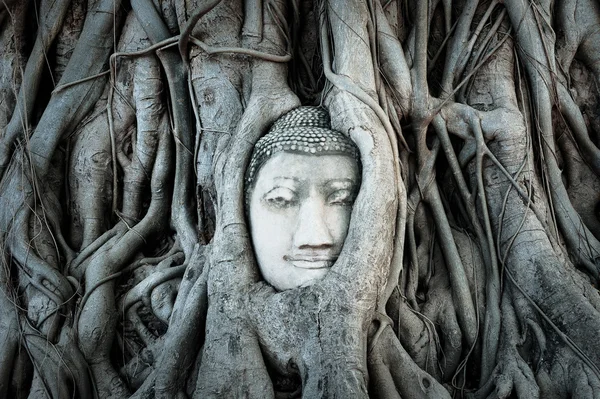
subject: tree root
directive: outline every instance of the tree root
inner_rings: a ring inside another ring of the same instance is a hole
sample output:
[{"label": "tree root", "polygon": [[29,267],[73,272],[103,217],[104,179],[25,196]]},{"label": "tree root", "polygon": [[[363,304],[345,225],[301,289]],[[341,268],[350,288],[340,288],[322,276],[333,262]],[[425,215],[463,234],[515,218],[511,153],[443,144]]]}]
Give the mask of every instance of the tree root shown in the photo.
[{"label": "tree root", "polygon": [[122,213],[136,221],[142,214],[143,193],[151,177],[151,173],[156,154],[159,138],[165,136],[168,129],[168,118],[161,103],[162,85],[158,61],[152,58],[136,58],[134,73],[135,78],[133,82],[133,98],[135,102],[137,126],[135,139],[131,145],[135,147],[131,159],[120,151],[121,166],[123,170],[123,198]]},{"label": "tree root", "polygon": [[[197,276],[193,284],[183,297],[179,294],[173,315],[170,320],[170,326],[164,338],[164,343],[161,355],[155,364],[151,374],[144,382],[132,398],[145,398],[152,390],[156,398],[170,398],[175,397],[184,385],[193,362],[196,358],[196,354],[204,339],[203,333],[197,334],[205,331],[206,311],[208,307],[207,288],[207,280],[210,267],[203,264],[201,251],[195,251],[187,270],[195,270],[202,269],[201,274]],[[178,317],[178,314],[195,315],[194,317]]]},{"label": "tree root", "polygon": [[[54,94],[46,108],[28,144],[28,149],[31,155],[31,161],[38,179],[43,179],[48,169],[49,164],[59,142],[67,131],[77,125],[91,109],[102,92],[105,80],[99,79]],[[88,11],[84,27],[65,72],[60,83],[68,82],[99,73],[113,47],[114,24],[119,21],[121,14],[113,15],[115,10],[120,11],[119,2],[105,0],[96,2],[94,8]]]},{"label": "tree root", "polygon": [[[191,111],[188,99],[188,72],[180,55],[170,50],[166,50],[158,55],[166,75],[172,107],[173,125],[173,130],[176,146],[176,159],[174,191],[171,212],[171,222],[178,234],[181,246],[188,259],[198,238],[196,229],[193,225],[195,219],[193,211],[193,200],[195,191],[192,186],[193,166],[193,138],[191,133],[194,129],[194,124],[191,118]],[[170,38],[171,34],[151,2],[146,0],[133,0],[132,7],[140,23],[153,43],[157,43]]]},{"label": "tree root", "polygon": [[520,354],[516,347],[520,344],[518,334],[519,329],[515,313],[510,299],[505,291],[502,302],[502,331],[501,340],[498,351],[498,363],[491,376],[479,390],[471,396],[474,399],[481,399],[485,398],[498,399],[505,399],[509,397],[514,390],[519,398],[539,398],[539,389],[533,371]]},{"label": "tree root", "polygon": [[[6,397],[11,383],[11,376],[13,369],[20,340],[20,332],[17,309],[17,300],[11,285],[9,261],[4,250],[1,258],[0,271],[0,344],[2,348],[0,351],[0,396]],[[4,249],[4,240],[0,238],[0,248]]]},{"label": "tree root", "polygon": [[399,105],[403,115],[408,115],[411,109],[411,105],[410,100],[412,92],[412,84],[410,74],[406,60],[403,55],[401,43],[397,40],[396,36],[392,31],[390,26],[381,6],[380,2],[375,2],[376,11],[377,33],[377,43],[379,46],[380,57],[379,61],[383,74],[385,80],[392,90],[393,97]]},{"label": "tree root", "polygon": [[[112,344],[116,322],[114,288],[114,284],[111,280],[96,288],[89,295],[89,300],[86,305],[82,307],[76,325],[79,346],[92,368],[92,373],[102,395],[114,394],[124,396],[127,390],[110,363],[109,354]],[[127,231],[109,248],[102,248],[98,250],[87,267],[85,273],[86,284],[88,289],[112,274],[117,273],[145,242],[146,238],[160,228],[165,217],[168,204],[167,189],[167,179],[171,169],[169,164],[170,148],[170,141],[167,137],[163,136],[160,141],[151,181],[152,200],[148,212],[138,224]]]},{"label": "tree root", "polygon": [[151,274],[138,284],[127,292],[123,299],[119,302],[118,309],[126,311],[132,306],[139,301],[143,301],[145,305],[150,305],[150,298],[144,299],[144,297],[148,297],[153,294],[153,291],[162,284],[175,278],[183,276],[187,265],[179,265],[181,266],[170,267],[170,268],[158,270]]},{"label": "tree root", "polygon": [[551,114],[552,106],[552,99],[556,92],[556,84],[550,73],[555,74],[553,65],[549,65],[549,57],[554,60],[554,52],[549,53],[549,41],[554,44],[552,39],[539,30],[533,30],[538,26],[537,11],[529,8],[520,2],[511,0],[507,0],[506,5],[513,25],[518,26],[517,37],[520,44],[520,49],[524,54],[524,62],[526,70],[532,82],[532,96],[538,115],[540,138],[543,142],[542,148],[549,186],[549,194],[553,202],[555,214],[569,250],[576,260],[594,279],[598,279],[599,272],[596,260],[600,254],[600,242],[589,231],[573,208],[561,178],[561,173],[556,160],[555,140]]},{"label": "tree root", "polygon": [[[83,397],[90,397],[92,393],[92,386],[88,375],[87,364],[71,339],[68,334],[63,336],[59,344],[48,349],[49,344],[46,338],[34,330],[26,322],[22,324],[24,331],[25,346],[32,359],[37,374],[39,390],[52,398],[70,398],[70,384],[75,385],[77,393]],[[34,387],[36,381],[34,373]]]},{"label": "tree root", "polygon": [[[254,262],[249,256],[249,239],[243,222],[242,189],[243,175],[252,147],[266,127],[281,115],[298,105],[297,98],[285,87],[273,87],[273,77],[277,83],[284,76],[278,66],[255,63],[253,70],[253,93],[236,134],[232,138],[227,156],[216,160],[215,184],[222,196],[217,200],[221,205],[214,241],[218,246],[214,247],[211,258],[211,273],[208,284],[209,290],[209,301],[219,302],[223,295],[229,296],[231,292],[240,292],[239,287],[257,279],[256,269],[247,267]],[[209,306],[206,323],[215,327],[208,330],[195,395],[205,398],[242,394],[258,398],[273,396],[271,381],[267,374],[257,340],[237,314],[243,308],[227,299],[228,307],[220,309]],[[236,355],[233,359],[228,350],[229,345],[234,345]],[[228,275],[238,276],[233,282]],[[219,375],[213,375],[217,369]]]},{"label": "tree root", "polygon": [[393,333],[392,329],[388,327],[384,331],[375,347],[368,357],[369,371],[371,375],[373,387],[377,398],[386,399],[392,399],[402,397],[414,399],[427,398],[435,399],[450,398],[448,391],[431,376],[418,367],[399,342]]},{"label": "tree root", "polygon": [[[243,174],[253,146],[267,126],[281,115],[298,105],[298,100],[290,91],[285,82],[285,68],[255,59],[252,71],[252,93],[245,112],[240,121],[236,134],[230,139],[226,157],[220,156],[214,160],[215,165],[214,180],[220,196],[217,200],[220,217],[214,239],[218,246],[213,248],[211,259],[211,271],[208,285],[210,301],[218,301],[222,295],[229,296],[231,292],[239,292],[236,288],[256,279],[256,272],[247,268],[253,263],[247,250],[249,244],[243,221]],[[273,395],[271,381],[267,374],[257,340],[237,314],[241,308],[226,300],[237,310],[209,307],[206,323],[215,327],[208,329],[196,386],[196,395],[205,398],[242,394],[252,397],[268,397]],[[221,353],[233,344],[237,354],[233,359],[230,353]],[[173,389],[163,383],[173,379],[173,374],[162,383],[161,387]],[[235,281],[227,277],[231,272],[236,276]],[[196,284],[202,285],[200,278]],[[218,369],[218,376],[213,375]]]},{"label": "tree root", "polygon": [[26,209],[19,213],[19,217],[15,229],[7,242],[11,255],[20,266],[26,277],[34,287],[54,301],[57,307],[63,306],[68,301],[73,298],[73,289],[69,281],[57,270],[42,259],[30,248],[26,245],[29,241],[28,234],[29,219],[31,215],[31,209]]},{"label": "tree root", "polygon": [[2,176],[10,161],[14,148],[15,143],[19,137],[28,134],[27,130],[33,125],[32,115],[44,70],[47,66],[46,56],[61,28],[70,7],[71,0],[59,2],[41,1],[39,13],[40,14],[39,26],[35,43],[31,54],[29,55],[22,80],[23,84],[20,88],[16,105],[9,123],[3,130],[2,139],[0,143],[0,179]]},{"label": "tree root", "polygon": [[[600,352],[594,334],[599,328],[600,296],[588,279],[599,277],[600,248],[595,218],[593,186],[586,205],[574,205],[573,180],[585,174],[570,167],[581,158],[564,160],[578,150],[594,171],[599,172],[594,124],[596,99],[571,96],[568,69],[576,54],[598,78],[598,7],[590,0],[579,0],[580,10],[571,4],[515,0],[403,2],[361,0],[316,2],[309,21],[301,18],[312,2],[274,0],[208,1],[194,8],[193,1],[130,0],[133,6],[121,35],[121,2],[99,0],[90,2],[86,20],[79,38],[67,31],[74,52],[58,85],[35,96],[46,62],[52,74],[67,57],[15,26],[1,29],[1,42],[14,33],[14,59],[0,66],[0,95],[6,94],[5,72],[17,73],[20,57],[33,72],[14,77],[14,91],[22,84],[19,103],[12,93],[1,99],[0,120],[9,140],[36,125],[27,149],[8,147],[14,159],[0,162],[0,238],[5,259],[0,272],[0,396],[28,393],[39,397],[101,396],[146,398],[221,397],[318,397],[447,398],[482,384],[472,398],[545,397],[600,397]],[[244,215],[244,175],[254,144],[273,121],[302,102],[317,103],[317,91],[330,112],[333,128],[353,138],[361,152],[363,179],[344,249],[327,277],[312,286],[277,293],[260,279]],[[71,159],[91,158],[93,163],[69,165],[72,221],[64,221],[62,192],[40,200],[48,183],[58,192],[65,185],[54,178],[59,143],[69,134],[79,134]],[[43,24],[50,19],[59,26],[69,5],[38,0],[41,11],[54,10],[39,17],[38,37],[60,29]],[[0,22],[18,21],[11,13],[27,7],[8,0],[0,5]],[[572,143],[562,143],[555,118],[562,115],[573,132]],[[117,47],[110,61],[111,85],[105,86],[105,59]],[[287,72],[291,56],[307,71]],[[522,64],[528,69],[528,82],[514,77]],[[168,100],[162,92],[161,67],[166,77]],[[589,276],[574,269],[570,259],[582,266]],[[136,57],[131,63],[116,65],[125,56]],[[525,89],[518,100],[513,86]],[[95,103],[94,114],[80,124]]]},{"label": "tree root", "polygon": [[110,166],[110,144],[108,135],[104,132],[110,130],[103,111],[82,127],[80,131],[72,142],[70,154],[69,171],[69,183],[72,220],[75,226],[71,233],[71,241],[74,247],[84,251],[95,240],[105,232],[108,225],[106,214],[113,193],[111,189],[110,181],[116,171]]}]

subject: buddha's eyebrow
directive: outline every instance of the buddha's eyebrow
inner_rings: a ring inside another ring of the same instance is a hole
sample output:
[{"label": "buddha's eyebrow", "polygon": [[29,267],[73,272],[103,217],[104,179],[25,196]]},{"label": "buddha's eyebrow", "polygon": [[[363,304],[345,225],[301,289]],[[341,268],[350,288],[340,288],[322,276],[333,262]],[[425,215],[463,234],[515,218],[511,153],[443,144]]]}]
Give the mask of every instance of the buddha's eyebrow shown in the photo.
[{"label": "buddha's eyebrow", "polygon": [[356,180],[349,178],[337,178],[335,179],[328,180],[323,184],[326,185],[336,185],[340,184],[345,186],[350,185],[356,184]]}]

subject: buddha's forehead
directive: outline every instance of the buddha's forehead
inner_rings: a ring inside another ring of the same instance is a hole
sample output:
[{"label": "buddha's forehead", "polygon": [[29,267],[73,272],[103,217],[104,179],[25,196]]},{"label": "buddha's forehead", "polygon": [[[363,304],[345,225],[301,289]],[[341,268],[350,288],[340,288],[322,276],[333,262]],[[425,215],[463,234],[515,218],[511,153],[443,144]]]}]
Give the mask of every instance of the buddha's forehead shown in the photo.
[{"label": "buddha's forehead", "polygon": [[258,173],[258,180],[265,182],[274,182],[278,180],[287,179],[299,182],[320,182],[334,180],[348,180],[356,183],[360,179],[359,172],[359,167],[356,160],[351,156],[340,154],[307,155],[289,152],[281,152],[271,157],[262,167]]}]

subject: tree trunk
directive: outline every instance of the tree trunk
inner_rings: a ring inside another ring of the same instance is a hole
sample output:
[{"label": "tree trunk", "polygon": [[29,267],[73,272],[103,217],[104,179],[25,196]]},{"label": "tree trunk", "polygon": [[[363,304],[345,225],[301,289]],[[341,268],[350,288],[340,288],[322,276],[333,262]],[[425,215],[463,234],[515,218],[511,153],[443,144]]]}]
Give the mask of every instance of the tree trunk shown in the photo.
[{"label": "tree trunk", "polygon": [[[4,1],[0,7],[0,236],[4,266],[0,270],[0,397],[31,398],[225,398],[234,397],[271,398],[585,398],[600,397],[600,296],[597,289],[600,272],[600,63],[600,6],[594,1],[454,0],[408,2],[393,0],[211,0],[49,1]],[[360,154],[360,184],[342,249],[322,279],[280,292],[263,279],[249,228],[246,174],[257,142],[283,114],[305,105],[322,106],[330,116],[331,128],[352,139]]]}]

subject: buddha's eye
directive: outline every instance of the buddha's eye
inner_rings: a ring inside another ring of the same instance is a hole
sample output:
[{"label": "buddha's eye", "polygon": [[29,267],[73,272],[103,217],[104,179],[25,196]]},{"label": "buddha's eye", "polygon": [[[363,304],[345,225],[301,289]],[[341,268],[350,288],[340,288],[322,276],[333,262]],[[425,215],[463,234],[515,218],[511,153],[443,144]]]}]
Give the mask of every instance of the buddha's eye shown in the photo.
[{"label": "buddha's eye", "polygon": [[292,190],[284,187],[276,187],[268,192],[263,198],[266,203],[270,206],[277,208],[284,208],[292,206],[297,203],[297,197],[296,193]]},{"label": "buddha's eye", "polygon": [[328,200],[328,204],[330,205],[351,206],[354,202],[355,197],[353,191],[346,189],[341,189],[335,191],[329,195]]}]

